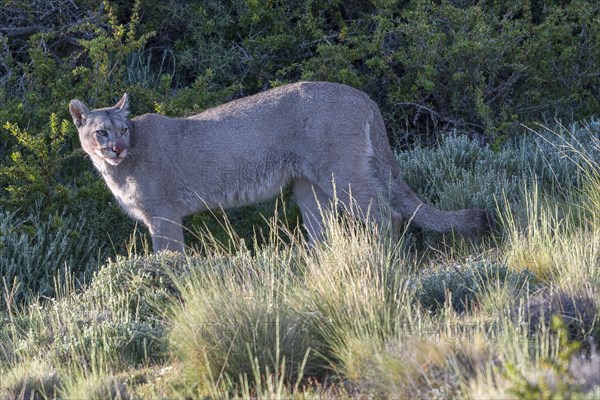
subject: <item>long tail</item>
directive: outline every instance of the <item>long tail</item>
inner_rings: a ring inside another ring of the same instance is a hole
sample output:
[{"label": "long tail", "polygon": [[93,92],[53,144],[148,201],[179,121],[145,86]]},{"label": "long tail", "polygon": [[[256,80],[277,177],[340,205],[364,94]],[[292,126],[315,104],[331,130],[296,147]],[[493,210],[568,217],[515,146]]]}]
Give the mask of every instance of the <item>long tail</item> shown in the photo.
[{"label": "long tail", "polygon": [[453,231],[465,236],[477,236],[482,234],[494,227],[494,220],[491,213],[482,209],[466,209],[454,211],[441,211],[422,201],[403,179],[396,159],[390,148],[383,119],[376,105],[373,102],[373,117],[370,135],[371,142],[376,149],[378,156],[371,159],[371,166],[375,176],[379,178],[382,187],[390,189],[389,200],[391,206],[397,214],[392,216],[394,225],[398,223],[399,213],[406,220],[410,220],[416,225],[425,229],[443,233]]},{"label": "long tail", "polygon": [[453,231],[467,237],[479,236],[492,228],[493,224],[493,219],[488,211],[481,209],[465,209],[454,211],[441,211],[428,204],[424,203],[402,179],[396,179],[392,184],[392,207],[396,209],[406,220],[410,220],[418,226],[425,229],[443,233]]}]

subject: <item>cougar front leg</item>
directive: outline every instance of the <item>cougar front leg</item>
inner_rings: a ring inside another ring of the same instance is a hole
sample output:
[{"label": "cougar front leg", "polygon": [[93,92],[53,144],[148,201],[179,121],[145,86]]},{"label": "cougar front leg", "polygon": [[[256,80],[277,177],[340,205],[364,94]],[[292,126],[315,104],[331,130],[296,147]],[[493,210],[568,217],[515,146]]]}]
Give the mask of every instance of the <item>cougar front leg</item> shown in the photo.
[{"label": "cougar front leg", "polygon": [[152,217],[148,224],[152,239],[154,253],[165,250],[169,250],[184,253],[184,240],[182,222],[181,218],[173,217]]},{"label": "cougar front leg", "polygon": [[297,203],[302,213],[303,224],[308,234],[309,243],[314,244],[324,239],[325,230],[324,223],[324,217],[330,205],[330,198],[317,186],[304,179],[300,179],[294,183],[293,188]]}]

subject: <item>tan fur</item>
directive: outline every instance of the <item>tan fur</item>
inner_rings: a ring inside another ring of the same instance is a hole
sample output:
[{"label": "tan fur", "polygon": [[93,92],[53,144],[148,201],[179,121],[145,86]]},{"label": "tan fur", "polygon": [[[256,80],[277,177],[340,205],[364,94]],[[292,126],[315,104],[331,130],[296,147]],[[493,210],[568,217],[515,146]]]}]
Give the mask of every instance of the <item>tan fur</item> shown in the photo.
[{"label": "tan fur", "polygon": [[149,227],[155,252],[166,249],[183,251],[182,217],[210,208],[242,206],[277,196],[283,186],[291,183],[311,241],[320,240],[323,234],[321,211],[329,205],[335,193],[340,204],[362,215],[379,224],[385,224],[383,206],[391,210],[391,225],[397,230],[403,217],[426,229],[441,232],[455,231],[464,235],[478,235],[489,228],[488,214],[484,210],[474,209],[443,212],[423,203],[403,180],[388,142],[383,121],[377,105],[365,94],[345,85],[317,82],[303,82],[281,87],[228,103],[187,118],[171,118],[154,114],[147,114],[129,120],[127,94],[114,107],[90,111],[82,102],[73,99],[69,108],[79,132],[81,144],[124,209]]}]

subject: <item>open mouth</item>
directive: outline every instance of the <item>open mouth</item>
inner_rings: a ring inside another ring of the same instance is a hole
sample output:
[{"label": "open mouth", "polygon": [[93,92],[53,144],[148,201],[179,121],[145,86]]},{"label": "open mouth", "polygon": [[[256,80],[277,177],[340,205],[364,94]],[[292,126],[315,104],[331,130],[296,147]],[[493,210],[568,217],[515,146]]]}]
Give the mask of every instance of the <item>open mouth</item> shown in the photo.
[{"label": "open mouth", "polygon": [[108,163],[112,165],[117,165],[121,163],[127,155],[127,151],[126,150],[118,154],[115,152],[106,152],[104,151],[100,154],[102,154],[102,158]]},{"label": "open mouth", "polygon": [[102,157],[108,164],[112,165],[116,165],[120,164],[123,160],[125,158],[126,154],[122,153],[118,155],[114,154],[110,154],[102,153]]},{"label": "open mouth", "polygon": [[107,162],[112,165],[117,165],[122,162],[124,158],[120,157],[113,158],[105,157],[106,162]]}]

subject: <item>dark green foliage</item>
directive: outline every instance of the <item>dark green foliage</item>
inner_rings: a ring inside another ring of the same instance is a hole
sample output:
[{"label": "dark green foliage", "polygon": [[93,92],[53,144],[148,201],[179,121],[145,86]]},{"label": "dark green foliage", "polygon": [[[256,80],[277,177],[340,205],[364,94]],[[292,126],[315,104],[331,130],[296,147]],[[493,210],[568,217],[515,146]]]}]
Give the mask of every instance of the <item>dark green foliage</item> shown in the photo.
[{"label": "dark green foliage", "polygon": [[123,246],[118,245],[131,233],[132,223],[123,214],[99,177],[89,169],[89,163],[84,159],[70,121],[58,119],[57,114],[50,115],[48,124],[37,135],[6,122],[5,128],[17,144],[13,149],[8,165],[0,168],[0,179],[5,189],[4,196],[0,196],[0,205],[9,210],[14,210],[25,219],[35,209],[41,216],[52,215],[67,209],[69,213],[77,216],[84,215],[96,229],[86,234],[85,240],[93,240],[103,244],[98,250],[110,243],[121,251]]},{"label": "dark green foliage", "polygon": [[516,2],[468,2],[461,6],[445,1],[435,4],[425,0],[411,2],[400,18],[401,24],[395,28],[396,46],[392,55],[397,66],[396,73],[400,78],[389,92],[399,109],[392,111],[399,127],[411,120],[419,132],[426,126],[433,128],[448,126],[485,134],[489,137],[501,138],[511,134],[517,123],[540,119],[542,115],[579,116],[596,113],[598,109],[598,93],[591,82],[594,78],[583,71],[598,71],[598,48],[591,43],[598,43],[600,31],[594,21],[598,14],[598,7],[591,1],[577,1],[548,5],[541,9],[530,3]]},{"label": "dark green foliage", "polygon": [[508,286],[516,298],[535,288],[535,276],[527,271],[516,272],[505,266],[491,264],[479,263],[462,267],[458,266],[453,269],[448,269],[431,272],[417,279],[415,283],[417,301],[423,308],[434,311],[444,307],[448,303],[457,311],[462,312],[478,304],[478,297],[491,288],[499,286]]}]

